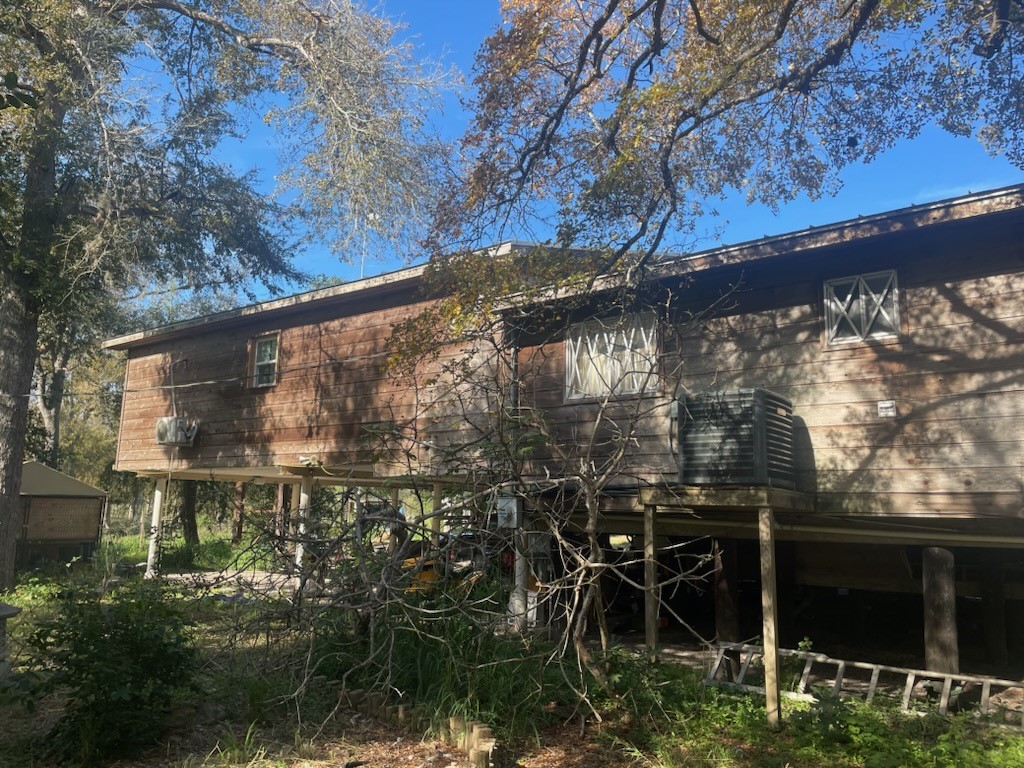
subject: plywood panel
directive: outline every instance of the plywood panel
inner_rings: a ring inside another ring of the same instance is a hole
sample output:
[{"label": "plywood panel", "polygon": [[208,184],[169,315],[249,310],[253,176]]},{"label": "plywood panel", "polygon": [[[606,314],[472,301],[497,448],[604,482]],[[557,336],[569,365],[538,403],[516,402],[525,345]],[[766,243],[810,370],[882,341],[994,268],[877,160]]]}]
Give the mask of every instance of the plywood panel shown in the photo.
[{"label": "plywood panel", "polygon": [[23,537],[29,541],[95,541],[99,534],[100,515],[102,508],[102,500],[59,497],[33,497],[29,505],[26,530]]}]

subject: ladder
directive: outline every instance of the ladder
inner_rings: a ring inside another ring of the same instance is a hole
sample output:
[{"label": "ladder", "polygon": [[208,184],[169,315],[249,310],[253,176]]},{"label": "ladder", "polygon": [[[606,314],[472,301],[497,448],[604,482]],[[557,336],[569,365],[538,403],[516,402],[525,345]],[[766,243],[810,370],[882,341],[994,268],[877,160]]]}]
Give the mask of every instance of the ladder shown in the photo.
[{"label": "ladder", "polygon": [[[842,693],[855,694],[845,680],[853,669],[871,672],[866,692],[866,700],[870,703],[878,689],[880,679],[883,674],[898,678],[904,678],[901,708],[903,712],[910,712],[914,688],[919,681],[942,683],[938,704],[940,714],[947,714],[954,695],[954,684],[964,685],[971,683],[981,687],[979,710],[984,716],[991,712],[991,694],[1009,689],[1024,689],[1024,681],[1007,680],[988,676],[948,673],[832,658],[820,653],[779,648],[779,656],[799,659],[805,662],[795,691],[783,691],[782,695],[792,700],[813,701],[815,697],[806,691],[815,665],[834,668],[830,692],[837,697]],[[735,643],[719,642],[715,660],[704,681],[704,685],[715,685],[764,694],[764,687],[746,682],[746,677],[753,661],[764,657],[763,646]],[[721,679],[728,674],[726,663],[730,654],[740,654],[740,668],[735,680]],[[1022,707],[1020,726],[1024,728],[1024,707]]]}]

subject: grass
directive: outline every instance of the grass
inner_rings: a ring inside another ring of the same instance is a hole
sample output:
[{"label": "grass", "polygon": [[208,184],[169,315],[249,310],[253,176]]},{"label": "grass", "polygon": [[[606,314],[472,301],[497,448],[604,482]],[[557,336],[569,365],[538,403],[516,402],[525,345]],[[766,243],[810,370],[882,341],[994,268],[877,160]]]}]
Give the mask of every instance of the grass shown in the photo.
[{"label": "grass", "polygon": [[[212,533],[201,539],[197,546],[189,546],[181,537],[172,534],[164,539],[161,560],[161,569],[168,572],[185,571],[221,571],[235,568],[267,570],[273,569],[275,562],[275,554],[259,540],[245,540],[236,544],[232,543],[229,534]],[[148,541],[135,534],[107,535],[102,542],[96,557],[100,568],[110,571],[115,569],[128,570],[146,562],[148,553]]]},{"label": "grass", "polygon": [[944,717],[935,713],[922,716],[902,714],[896,700],[879,696],[870,705],[856,698],[836,698],[822,691],[814,704],[785,704],[783,728],[778,733],[767,728],[761,697],[702,687],[697,671],[665,664],[644,685],[659,702],[660,714],[631,725],[628,733],[612,734],[627,751],[645,755],[646,764],[666,768],[707,765],[719,768],[775,768],[825,766],[832,768],[1024,768],[1024,733],[993,727],[968,714]]},{"label": "grass", "polygon": [[[896,703],[880,697],[873,704],[821,695],[814,705],[784,705],[784,728],[777,733],[766,728],[762,699],[702,686],[699,671],[671,664],[652,664],[637,654],[619,649],[604,660],[612,690],[591,695],[603,723],[589,727],[586,739],[602,744],[623,766],[753,768],[1024,768],[1024,733],[992,727],[968,716],[903,716]],[[358,667],[368,650],[347,638],[345,622],[321,627],[311,656],[309,643],[274,602],[239,604],[197,598],[182,602],[200,649],[195,694],[171,707],[158,746],[137,765],[183,768],[289,768],[300,765],[329,765],[350,736],[351,722],[331,717],[336,699],[324,686],[301,689],[311,659],[324,659],[315,673],[339,677],[350,671],[351,687],[379,684],[372,666]],[[575,706],[567,685],[572,670],[541,666],[544,649],[492,631],[453,611],[449,619],[395,633],[386,645],[392,695],[397,689],[440,715],[460,713],[490,722],[516,743],[526,766],[537,743],[536,729],[553,729],[544,740],[563,739],[569,752],[577,747],[580,718],[588,708]],[[27,639],[37,625],[53,616],[58,594],[72,584],[99,588],[106,570],[72,571],[26,578],[15,591],[0,598],[25,609],[10,625],[12,660],[17,666]],[[62,711],[60,695],[36,702],[33,713],[0,696],[0,764],[6,768],[35,768],[46,763],[35,749]],[[439,615],[439,596],[418,606],[424,615]],[[111,542],[107,565],[132,552]],[[225,553],[214,550],[208,562],[220,562]]]}]

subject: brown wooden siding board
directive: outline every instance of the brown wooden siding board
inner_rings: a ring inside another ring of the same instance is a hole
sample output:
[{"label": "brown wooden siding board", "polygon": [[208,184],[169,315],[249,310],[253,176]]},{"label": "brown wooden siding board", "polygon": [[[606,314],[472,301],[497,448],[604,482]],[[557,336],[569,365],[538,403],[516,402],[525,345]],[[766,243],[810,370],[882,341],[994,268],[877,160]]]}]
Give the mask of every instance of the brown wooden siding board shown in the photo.
[{"label": "brown wooden siding board", "polygon": [[[371,316],[296,328],[272,323],[223,332],[195,340],[169,342],[137,355],[129,372],[126,417],[121,429],[124,449],[120,464],[137,466],[133,454],[145,455],[144,462],[167,461],[166,450],[153,445],[153,428],[156,418],[170,413],[167,367],[171,357],[191,356],[191,377],[177,375],[179,411],[201,420],[199,446],[180,455],[179,463],[269,457],[291,453],[319,439],[321,448],[337,453],[344,444],[364,439],[362,424],[415,416],[411,391],[382,370],[387,337],[395,320],[411,315],[412,309],[403,307],[399,313],[376,312]],[[249,339],[269,329],[282,331],[281,383],[267,390],[253,391],[244,386],[247,373],[247,347]],[[238,381],[193,387],[179,385],[216,376],[220,379],[235,377]],[[256,450],[239,449],[231,444],[240,440],[267,443]],[[315,387],[332,395],[312,405],[308,394]],[[458,353],[442,356],[442,362]]]},{"label": "brown wooden siding board", "polygon": [[814,453],[819,468],[855,471],[863,469],[864,462],[870,460],[871,466],[883,467],[894,470],[918,470],[939,469],[951,466],[974,469],[999,469],[1016,464],[1024,464],[1024,444],[1019,441],[1003,442],[981,442],[944,445],[892,446],[881,445],[856,447],[849,445],[833,448],[816,447]]},{"label": "brown wooden siding board", "polygon": [[955,493],[923,492],[902,492],[851,494],[819,491],[816,496],[816,507],[819,514],[898,515],[927,517],[946,515],[959,518],[991,518],[998,517],[1023,518],[1020,494],[1015,492],[989,493],[976,491]]}]

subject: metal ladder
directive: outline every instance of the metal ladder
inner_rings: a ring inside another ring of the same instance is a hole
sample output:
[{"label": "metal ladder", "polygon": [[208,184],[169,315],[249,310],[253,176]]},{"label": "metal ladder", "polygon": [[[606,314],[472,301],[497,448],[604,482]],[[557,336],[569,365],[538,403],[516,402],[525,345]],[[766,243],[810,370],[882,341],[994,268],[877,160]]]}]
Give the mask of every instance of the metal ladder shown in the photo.
[{"label": "metal ladder", "polygon": [[[818,665],[835,667],[835,673],[832,677],[831,692],[837,696],[844,692],[851,694],[855,692],[844,686],[846,676],[850,670],[865,670],[871,672],[865,699],[870,702],[877,691],[882,673],[905,678],[901,708],[903,712],[909,712],[914,688],[919,680],[942,682],[938,705],[940,714],[947,715],[955,683],[973,683],[981,686],[980,712],[986,715],[990,713],[990,701],[993,689],[1024,689],[1024,682],[986,676],[939,672],[832,658],[822,654],[790,649],[779,649],[779,656],[801,659],[805,663],[795,692],[783,691],[782,695],[794,700],[813,701],[814,696],[806,692],[813,666]],[[722,642],[718,646],[716,658],[705,679],[705,685],[715,685],[764,694],[764,687],[745,682],[752,661],[765,655],[763,646]],[[741,665],[735,680],[719,679],[730,652],[740,653]],[[1024,707],[1022,709],[1020,726],[1024,728]]]}]

